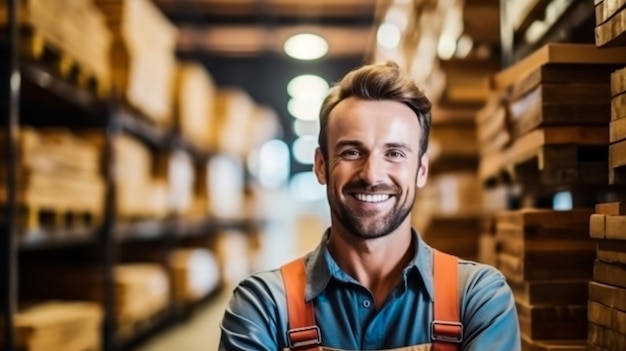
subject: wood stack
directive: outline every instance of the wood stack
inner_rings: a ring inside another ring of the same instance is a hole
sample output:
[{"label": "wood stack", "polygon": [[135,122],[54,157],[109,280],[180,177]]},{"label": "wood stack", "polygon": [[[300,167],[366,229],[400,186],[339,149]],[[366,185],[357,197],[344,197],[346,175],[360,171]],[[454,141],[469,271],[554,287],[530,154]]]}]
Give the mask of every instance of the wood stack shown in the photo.
[{"label": "wood stack", "polygon": [[[122,264],[114,267],[114,278],[115,308],[121,333],[127,335],[134,330],[136,324],[151,319],[169,304],[170,284],[166,271],[160,264],[145,264]],[[56,299],[90,301],[103,304],[104,283],[100,267],[87,265],[78,267],[64,264],[51,264],[43,266],[39,263],[22,265],[20,275],[22,298],[37,300],[52,298]]]},{"label": "wood stack", "polygon": [[237,156],[245,156],[247,143],[248,142],[246,133],[241,132],[243,126],[247,125],[251,118],[254,112],[254,102],[246,92],[240,89],[234,88],[219,88],[216,93],[215,116],[216,121],[211,140],[217,143],[211,147],[214,150]]},{"label": "wood stack", "polygon": [[197,248],[198,249],[179,249],[174,251],[170,254],[169,261],[173,271],[173,293],[176,300],[181,303],[187,303],[199,300],[216,290],[221,282],[220,269],[216,258],[209,250]]},{"label": "wood stack", "polygon": [[[100,93],[106,93],[110,82],[111,69],[109,56],[112,42],[112,37],[102,13],[94,4],[92,0],[28,0],[21,3],[19,17],[19,23],[22,28],[21,52],[24,57],[37,60],[43,60],[45,51],[56,54],[59,71],[63,76],[71,74],[71,70],[78,69],[79,79],[86,80],[95,79]],[[0,6],[0,24],[6,27],[7,11],[7,2],[3,2]]]},{"label": "wood stack", "polygon": [[481,217],[476,214],[438,214],[433,216],[430,220],[429,226],[422,232],[422,236],[425,242],[437,249],[464,259],[476,261],[478,256],[478,242],[481,231]]},{"label": "wood stack", "polygon": [[595,39],[597,47],[605,47],[622,46],[626,45],[626,2],[619,0],[595,0],[595,12],[596,18]]},{"label": "wood stack", "polygon": [[607,184],[606,176],[608,148],[608,130],[610,103],[610,73],[626,61],[626,48],[599,49],[592,45],[578,44],[549,44],[526,58],[494,76],[491,84],[495,91],[509,91],[506,101],[508,124],[512,142],[504,151],[482,156],[480,164],[481,179],[494,178],[505,169],[520,184],[536,185],[538,178],[543,186],[570,186],[574,184]]},{"label": "wood stack", "polygon": [[[98,304],[87,302],[71,302],[50,301],[32,305],[19,312],[14,316],[15,330],[15,344],[18,350],[29,351],[77,351],[98,350],[100,346],[101,325],[103,314],[102,309]],[[3,339],[0,334],[0,341]]]},{"label": "wood stack", "polygon": [[[504,211],[497,214],[497,240],[499,251],[497,255],[497,267],[505,276],[514,293],[523,341],[528,350],[549,350],[549,347],[539,348],[539,344],[548,345],[563,344],[563,340],[579,340],[565,342],[574,350],[584,350],[587,336],[587,284],[593,273],[593,261],[595,257],[595,246],[587,233],[592,210],[555,211],[551,210],[525,209],[517,211]],[[578,345],[576,349],[572,345]]]},{"label": "wood stack", "polygon": [[[19,138],[19,157],[18,174],[19,178],[18,203],[22,209],[19,228],[27,234],[36,234],[45,231],[53,232],[57,231],[69,233],[75,229],[79,230],[98,225],[102,217],[104,201],[104,184],[100,170],[100,155],[97,146],[64,129],[49,129],[37,130],[30,128],[22,128]],[[6,187],[1,187],[0,192],[0,203],[6,203]],[[0,161],[0,168],[4,169],[7,165]],[[0,175],[0,183],[4,183],[4,177]]]},{"label": "wood stack", "polygon": [[157,124],[168,126],[172,124],[173,102],[175,78],[175,50],[177,34],[177,30],[152,1],[146,0],[94,0],[107,18],[107,23],[113,35],[113,47],[111,55],[111,60],[113,67],[113,85],[128,104],[138,110],[145,116]]},{"label": "wood stack", "polygon": [[216,143],[211,139],[215,136],[213,130],[216,128],[214,114],[214,102],[216,90],[215,84],[211,76],[204,66],[199,63],[193,62],[182,62],[178,64],[177,75],[176,110],[176,128],[181,135],[201,148],[207,149]]},{"label": "wood stack", "polygon": [[589,350],[621,350],[626,348],[626,330],[624,322],[626,314],[626,204],[623,202],[601,203],[596,206],[596,213],[591,216],[590,227],[590,237],[597,240],[597,257],[594,268],[593,280],[589,285]]},{"label": "wood stack", "polygon": [[611,94],[612,98],[611,103],[610,140],[609,155],[609,182],[612,184],[626,184],[626,90],[626,68],[622,68],[611,75]]}]

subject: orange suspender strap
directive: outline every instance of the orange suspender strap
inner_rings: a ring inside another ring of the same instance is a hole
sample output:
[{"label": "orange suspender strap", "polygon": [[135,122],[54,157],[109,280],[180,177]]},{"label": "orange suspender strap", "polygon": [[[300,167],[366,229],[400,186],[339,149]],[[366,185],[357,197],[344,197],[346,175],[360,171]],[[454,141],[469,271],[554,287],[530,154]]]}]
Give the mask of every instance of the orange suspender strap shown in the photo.
[{"label": "orange suspender strap", "polygon": [[460,345],[463,340],[463,326],[460,322],[460,313],[458,293],[458,261],[456,257],[444,253],[433,249],[434,255],[433,271],[434,287],[434,297],[433,309],[434,317],[431,326],[433,345],[432,351],[453,351],[460,350]]},{"label": "orange suspender strap", "polygon": [[312,302],[305,303],[305,296],[306,276],[304,258],[299,258],[281,267],[287,303],[288,317],[288,328],[287,337],[288,345],[291,350],[306,351],[311,351],[320,350],[321,336],[319,328],[316,324],[314,310]]}]

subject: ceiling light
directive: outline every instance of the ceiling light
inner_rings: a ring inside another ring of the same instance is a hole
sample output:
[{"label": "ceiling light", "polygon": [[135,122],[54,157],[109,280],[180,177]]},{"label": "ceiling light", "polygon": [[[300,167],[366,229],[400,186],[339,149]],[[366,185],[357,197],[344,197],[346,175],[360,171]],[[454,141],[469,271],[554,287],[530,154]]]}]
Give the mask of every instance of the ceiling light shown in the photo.
[{"label": "ceiling light", "polygon": [[439,40],[437,48],[437,52],[439,57],[443,60],[448,60],[452,58],[457,48],[456,40],[452,35],[442,34]]},{"label": "ceiling light", "polygon": [[312,121],[317,120],[319,116],[319,112],[321,105],[321,100],[297,99],[292,98],[288,102],[287,108],[290,114],[294,117],[298,119],[308,121]]},{"label": "ceiling light", "polygon": [[329,85],[327,81],[320,77],[315,75],[302,75],[294,78],[287,84],[287,91],[292,98],[299,99],[323,99],[329,91]]},{"label": "ceiling light", "polygon": [[326,40],[320,36],[315,34],[306,33],[295,35],[287,39],[284,44],[284,50],[286,54],[294,58],[302,60],[311,60],[320,58],[327,54],[329,46]]},{"label": "ceiling light", "polygon": [[377,39],[379,46],[388,49],[394,49],[399,45],[401,37],[401,32],[397,25],[389,23],[383,23],[379,28],[377,32]]}]

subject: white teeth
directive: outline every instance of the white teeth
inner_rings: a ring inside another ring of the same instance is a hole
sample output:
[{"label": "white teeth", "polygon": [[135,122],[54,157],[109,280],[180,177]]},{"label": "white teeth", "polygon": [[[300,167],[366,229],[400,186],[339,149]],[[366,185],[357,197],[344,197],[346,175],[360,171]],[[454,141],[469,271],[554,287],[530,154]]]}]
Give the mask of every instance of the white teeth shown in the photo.
[{"label": "white teeth", "polygon": [[368,194],[356,194],[355,197],[360,201],[374,203],[382,202],[388,200],[390,197],[390,195],[386,194],[366,195]]}]

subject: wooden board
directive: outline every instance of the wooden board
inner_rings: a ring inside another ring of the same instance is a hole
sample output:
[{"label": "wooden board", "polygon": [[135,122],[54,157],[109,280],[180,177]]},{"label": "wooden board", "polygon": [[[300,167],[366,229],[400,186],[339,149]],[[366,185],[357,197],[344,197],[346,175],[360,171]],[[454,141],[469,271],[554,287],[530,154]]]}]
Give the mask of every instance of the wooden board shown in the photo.
[{"label": "wooden board", "polygon": [[589,323],[588,332],[588,341],[592,344],[608,350],[626,350],[626,336],[618,333],[608,328],[603,327],[593,323]]},{"label": "wooden board", "polygon": [[604,239],[606,234],[606,215],[602,214],[592,214],[590,218],[590,237],[596,239]]},{"label": "wooden board", "polygon": [[596,24],[599,25],[604,23],[616,14],[621,9],[626,6],[626,0],[604,0],[600,3],[595,6],[596,18]]},{"label": "wooden board", "polygon": [[516,299],[530,305],[584,305],[588,299],[588,284],[589,280],[584,279],[582,280],[564,280],[542,281],[529,281],[521,283],[508,282],[513,292]]},{"label": "wooden board", "polygon": [[571,339],[584,339],[586,335],[587,323],[587,305],[553,306],[548,305],[540,306],[532,306],[516,300],[516,307],[520,324],[520,330],[523,336],[531,339],[548,340]]},{"label": "wooden board", "polygon": [[616,168],[626,166],[626,140],[625,140],[609,145],[609,168]]},{"label": "wooden board", "polygon": [[595,30],[596,45],[601,48],[621,46],[626,44],[626,10],[623,9],[616,13],[614,16],[604,23],[596,27]]},{"label": "wooden board", "polygon": [[607,203],[602,203],[596,204],[595,211],[598,214],[602,214],[610,216],[626,215],[626,202],[609,202]]},{"label": "wooden board", "polygon": [[618,265],[615,265],[596,260],[594,267],[593,279],[598,282],[626,289],[626,267]]},{"label": "wooden board", "polygon": [[580,226],[587,227],[589,222],[590,215],[594,213],[592,209],[577,209],[566,211],[558,211],[546,209],[541,209],[527,208],[522,210],[512,211],[502,211],[497,214],[497,224],[506,223],[522,227],[549,228],[562,228],[573,229],[580,228]]},{"label": "wooden board", "polygon": [[589,322],[612,330],[618,333],[626,336],[626,312],[621,311],[609,307],[597,302],[590,301],[588,305],[588,310]]},{"label": "wooden board", "polygon": [[498,73],[491,78],[491,88],[500,89],[506,88],[512,84],[519,81],[543,65],[548,63],[579,64],[624,64],[626,61],[626,47],[610,48],[605,50],[596,47],[592,44],[571,44],[551,43],[544,46],[517,63]]},{"label": "wooden board", "polygon": [[615,96],[611,98],[611,121],[615,121],[621,119],[626,118],[626,93],[622,93]]},{"label": "wooden board", "polygon": [[611,74],[611,96],[614,97],[622,93],[626,92],[626,68],[623,68],[616,71]]},{"label": "wooden board", "polygon": [[606,263],[617,264],[626,264],[626,241],[618,240],[599,240],[596,247],[597,253],[597,259],[601,261]]},{"label": "wooden board", "polygon": [[581,239],[565,239],[559,238],[555,239],[545,238],[538,238],[528,239],[508,237],[498,236],[498,244],[499,252],[510,254],[522,258],[532,255],[539,254],[545,255],[554,254],[568,254],[577,255],[590,254],[595,252],[595,241],[589,238]]},{"label": "wooden board", "polygon": [[587,351],[587,345],[586,340],[554,340],[550,341],[540,340],[533,340],[526,337],[522,336],[522,351]]},{"label": "wooden board", "polygon": [[611,103],[610,97],[610,87],[607,79],[607,83],[599,84],[542,84],[526,95],[510,103],[509,108],[511,115],[514,136],[521,136],[542,125],[569,125],[592,124],[604,124],[610,120],[607,112]]},{"label": "wooden board", "polygon": [[626,118],[623,118],[610,122],[610,143],[613,143],[626,139]]},{"label": "wooden board", "polygon": [[626,240],[626,216],[607,216],[606,219],[605,237],[607,239]]},{"label": "wooden board", "polygon": [[606,306],[611,306],[616,309],[626,312],[626,289],[621,288],[608,285],[593,281],[589,282],[589,300],[591,301],[598,302]]},{"label": "wooden board", "polygon": [[509,254],[501,253],[497,253],[497,268],[504,274],[507,279],[517,283],[521,283],[525,281],[541,281],[561,279],[591,279],[595,254],[590,255],[552,254],[538,254],[528,255],[523,259]]}]

